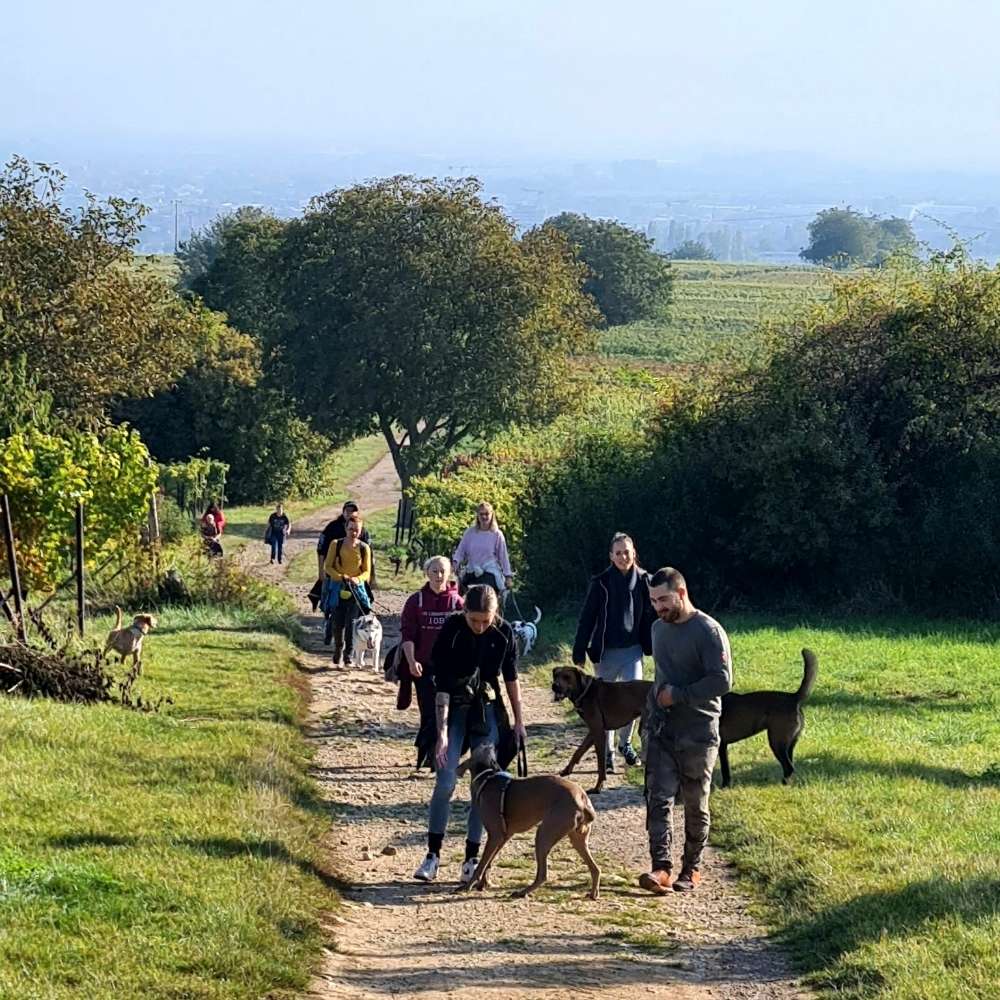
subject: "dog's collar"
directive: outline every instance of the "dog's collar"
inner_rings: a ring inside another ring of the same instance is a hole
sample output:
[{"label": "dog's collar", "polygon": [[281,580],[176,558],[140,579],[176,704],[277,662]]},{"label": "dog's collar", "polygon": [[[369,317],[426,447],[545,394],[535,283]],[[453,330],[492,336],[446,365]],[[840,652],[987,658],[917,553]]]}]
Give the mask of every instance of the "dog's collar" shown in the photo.
[{"label": "dog's collar", "polygon": [[138,636],[143,636],[145,633],[141,627],[133,623],[133,624],[128,627],[128,631],[132,632]]},{"label": "dog's collar", "polygon": [[574,706],[577,706],[587,694],[593,682],[593,678],[585,675],[585,684],[581,693],[577,698],[570,698],[571,702]]}]

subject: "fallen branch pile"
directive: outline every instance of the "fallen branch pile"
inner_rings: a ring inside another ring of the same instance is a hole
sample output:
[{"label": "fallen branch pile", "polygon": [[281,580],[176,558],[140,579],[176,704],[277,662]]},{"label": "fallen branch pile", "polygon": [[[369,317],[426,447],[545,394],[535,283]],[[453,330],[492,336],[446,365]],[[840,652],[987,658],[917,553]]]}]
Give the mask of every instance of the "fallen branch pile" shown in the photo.
[{"label": "fallen branch pile", "polygon": [[108,663],[99,651],[93,649],[75,652],[65,648],[44,650],[18,643],[0,644],[0,693],[30,697],[47,697],[58,701],[91,704],[114,701],[125,707],[145,711],[157,711],[163,699],[151,704],[132,692],[139,673],[139,668],[131,668],[120,681],[115,678]]}]

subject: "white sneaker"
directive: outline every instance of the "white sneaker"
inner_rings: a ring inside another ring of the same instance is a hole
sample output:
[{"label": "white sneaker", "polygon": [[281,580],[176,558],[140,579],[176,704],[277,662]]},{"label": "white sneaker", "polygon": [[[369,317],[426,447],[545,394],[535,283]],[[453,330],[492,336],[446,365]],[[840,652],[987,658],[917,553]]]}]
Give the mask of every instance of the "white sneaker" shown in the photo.
[{"label": "white sneaker", "polygon": [[469,884],[472,880],[479,863],[479,858],[467,859],[462,865],[459,879],[460,884]]},{"label": "white sneaker", "polygon": [[413,875],[415,879],[426,882],[431,882],[436,878],[440,864],[438,856],[429,853]]}]

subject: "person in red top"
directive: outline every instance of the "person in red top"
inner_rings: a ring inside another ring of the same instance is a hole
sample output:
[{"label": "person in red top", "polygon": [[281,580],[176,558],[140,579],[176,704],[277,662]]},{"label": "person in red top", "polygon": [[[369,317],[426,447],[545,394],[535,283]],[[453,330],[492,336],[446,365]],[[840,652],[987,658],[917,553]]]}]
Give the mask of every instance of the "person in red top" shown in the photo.
[{"label": "person in red top", "polygon": [[424,568],[428,583],[407,599],[401,614],[401,646],[402,658],[415,684],[420,715],[420,727],[416,740],[418,750],[417,769],[429,762],[428,755],[420,752],[421,747],[433,747],[435,728],[435,687],[429,675],[428,667],[435,640],[448,617],[463,608],[463,601],[454,585],[449,582],[451,571],[451,561],[443,556],[434,556],[426,561]]}]

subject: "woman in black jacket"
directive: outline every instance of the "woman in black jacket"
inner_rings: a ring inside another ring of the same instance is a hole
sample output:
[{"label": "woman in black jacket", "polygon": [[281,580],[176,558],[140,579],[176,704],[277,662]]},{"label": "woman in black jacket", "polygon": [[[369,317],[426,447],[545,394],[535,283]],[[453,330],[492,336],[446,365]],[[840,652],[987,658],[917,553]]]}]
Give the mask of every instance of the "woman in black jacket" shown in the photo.
[{"label": "woman in black jacket", "polygon": [[[595,665],[595,675],[607,681],[629,681],[642,679],[642,656],[651,654],[651,626],[655,618],[648,591],[649,574],[638,565],[634,543],[629,535],[619,532],[612,537],[610,548],[610,566],[592,579],[579,621],[572,653],[573,663],[582,668],[587,655]],[[631,743],[635,722],[618,730],[620,752],[628,765],[635,765],[639,759]],[[606,749],[607,771],[614,772],[613,734],[609,731]]]},{"label": "woman in black jacket", "polygon": [[[414,875],[418,880],[431,881],[436,877],[453,794],[457,780],[456,770],[464,747],[471,749],[488,742],[497,745],[502,730],[509,726],[499,686],[502,677],[514,717],[513,735],[515,743],[525,739],[517,664],[517,648],[510,625],[499,616],[496,590],[487,585],[473,585],[466,592],[464,610],[449,617],[438,635],[431,656],[430,674],[435,684],[436,740],[435,752],[436,779],[429,810],[428,854]],[[465,858],[459,880],[468,884],[476,870],[483,825],[477,806],[470,805]]]}]

